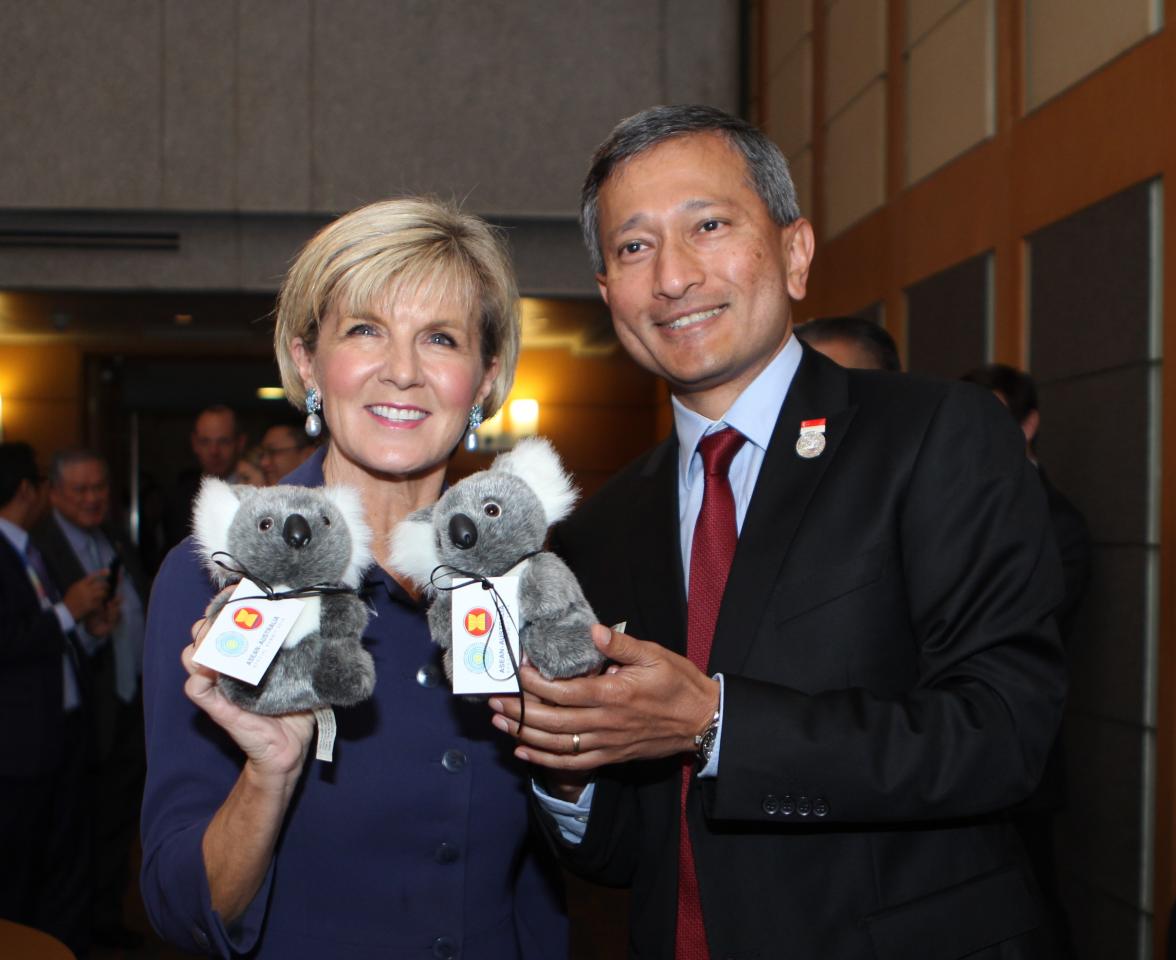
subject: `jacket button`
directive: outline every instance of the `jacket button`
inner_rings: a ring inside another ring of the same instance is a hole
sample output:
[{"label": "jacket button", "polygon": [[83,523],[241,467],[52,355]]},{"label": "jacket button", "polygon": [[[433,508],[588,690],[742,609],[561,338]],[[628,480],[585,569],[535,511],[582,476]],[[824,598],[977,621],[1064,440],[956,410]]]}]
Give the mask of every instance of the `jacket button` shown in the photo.
[{"label": "jacket button", "polygon": [[430,664],[426,664],[417,671],[416,680],[420,686],[427,688],[436,687],[440,684],[441,671],[435,666]]},{"label": "jacket button", "polygon": [[790,794],[786,794],[780,801],[780,811],[783,816],[791,816],[795,811],[796,807],[794,799]]},{"label": "jacket button", "polygon": [[762,808],[765,814],[772,816],[777,814],[780,809],[780,804],[778,798],[770,794],[765,796],[762,802]]},{"label": "jacket button", "polygon": [[451,844],[447,842],[442,842],[437,848],[435,852],[435,857],[438,863],[445,864],[451,864],[458,860],[459,856],[459,851],[456,845]]},{"label": "jacket button", "polygon": [[447,937],[440,937],[435,939],[432,945],[432,955],[439,960],[454,960],[458,955],[457,946],[451,938]]},{"label": "jacket button", "polygon": [[803,817],[807,816],[813,811],[812,801],[806,796],[801,796],[797,801],[796,806],[796,810],[799,815]]},{"label": "jacket button", "polygon": [[457,773],[462,771],[465,767],[467,762],[467,758],[464,752],[456,749],[450,749],[444,752],[442,759],[442,765],[445,770],[451,773]]},{"label": "jacket button", "polygon": [[830,811],[830,807],[827,800],[822,797],[816,797],[813,803],[813,813],[818,817],[824,817],[828,815]]}]

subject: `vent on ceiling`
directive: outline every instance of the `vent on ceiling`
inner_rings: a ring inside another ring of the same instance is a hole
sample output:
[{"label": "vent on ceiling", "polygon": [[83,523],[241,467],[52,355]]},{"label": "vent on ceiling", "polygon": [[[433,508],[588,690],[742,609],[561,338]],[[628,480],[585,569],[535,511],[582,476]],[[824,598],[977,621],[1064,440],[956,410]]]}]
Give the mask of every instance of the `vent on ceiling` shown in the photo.
[{"label": "vent on ceiling", "polygon": [[70,230],[0,229],[0,248],[44,248],[69,249],[138,250],[178,251],[180,247],[180,235],[176,232],[151,231]]}]

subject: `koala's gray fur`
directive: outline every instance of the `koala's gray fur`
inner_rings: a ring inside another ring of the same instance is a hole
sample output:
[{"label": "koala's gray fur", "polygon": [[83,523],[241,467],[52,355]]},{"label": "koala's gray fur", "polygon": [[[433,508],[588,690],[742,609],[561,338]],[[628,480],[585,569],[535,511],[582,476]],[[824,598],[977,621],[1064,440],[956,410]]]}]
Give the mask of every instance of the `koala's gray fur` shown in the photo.
[{"label": "koala's gray fur", "polygon": [[[356,494],[345,488],[262,487],[232,486],[214,478],[206,478],[197,497],[193,520],[194,534],[212,577],[222,586],[240,579],[242,574],[219,567],[212,555],[220,550],[231,556],[216,558],[280,590],[322,585],[357,587],[370,560],[368,532]],[[282,647],[257,687],[222,674],[217,683],[226,698],[253,713],[276,715],[328,705],[349,706],[367,699],[375,688],[374,660],[360,643],[369,615],[368,607],[352,592],[310,598]],[[228,600],[228,593],[211,601],[205,614],[211,621]]]},{"label": "koala's gray fur", "polygon": [[[568,677],[596,671],[605,660],[591,641],[591,626],[597,621],[576,579],[560,558],[542,550],[549,525],[569,513],[576,494],[555,452],[544,438],[524,440],[513,451],[499,456],[489,469],[469,476],[450,487],[435,505],[414,512],[392,532],[390,562],[393,568],[411,577],[425,592],[436,593],[428,613],[431,636],[443,648],[446,673],[452,678],[451,598],[447,591],[434,591],[429,577],[439,565],[481,576],[502,576],[519,566],[520,645],[526,659],[547,678]],[[463,545],[461,536],[475,530],[474,542]],[[446,578],[451,571],[442,569],[437,576]]]}]

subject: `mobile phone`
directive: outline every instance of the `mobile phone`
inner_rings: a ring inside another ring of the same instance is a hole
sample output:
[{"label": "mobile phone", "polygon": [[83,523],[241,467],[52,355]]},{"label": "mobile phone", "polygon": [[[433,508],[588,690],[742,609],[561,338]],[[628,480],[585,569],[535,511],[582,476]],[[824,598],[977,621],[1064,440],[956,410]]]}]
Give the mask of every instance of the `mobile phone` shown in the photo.
[{"label": "mobile phone", "polygon": [[122,560],[120,556],[116,554],[112,559],[108,567],[109,571],[107,579],[106,599],[109,600],[113,597],[117,586]]}]

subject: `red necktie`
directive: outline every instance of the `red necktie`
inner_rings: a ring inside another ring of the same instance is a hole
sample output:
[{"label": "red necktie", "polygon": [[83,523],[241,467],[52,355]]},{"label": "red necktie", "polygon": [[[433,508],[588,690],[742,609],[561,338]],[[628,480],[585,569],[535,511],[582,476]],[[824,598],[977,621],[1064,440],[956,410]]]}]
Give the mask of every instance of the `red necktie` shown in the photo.
[{"label": "red necktie", "polygon": [[[717,618],[738,537],[734,499],[728,477],[728,469],[746,438],[734,429],[727,428],[704,437],[699,444],[705,479],[703,498],[692,540],[687,618],[687,657],[703,672],[707,667]],[[686,815],[686,797],[693,770],[693,756],[683,764],[682,777],[678,879],[679,883],[675,954],[676,960],[705,960],[709,957]]]}]

